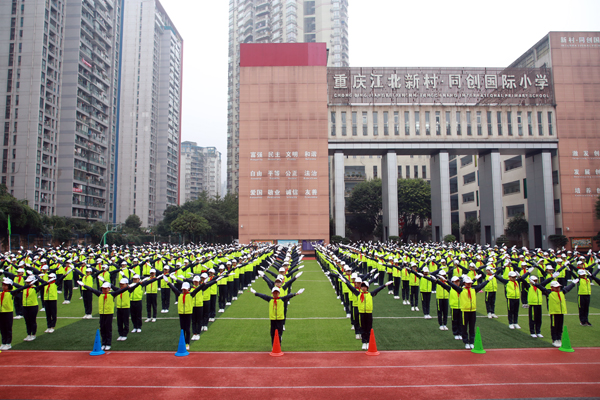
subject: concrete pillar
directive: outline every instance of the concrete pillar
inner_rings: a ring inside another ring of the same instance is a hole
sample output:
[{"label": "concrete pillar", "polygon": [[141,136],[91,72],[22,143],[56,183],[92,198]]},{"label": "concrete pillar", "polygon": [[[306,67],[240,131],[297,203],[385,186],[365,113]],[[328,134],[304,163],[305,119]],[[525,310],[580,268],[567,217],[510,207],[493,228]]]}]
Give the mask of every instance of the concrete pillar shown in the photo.
[{"label": "concrete pillar", "polygon": [[449,163],[449,155],[447,151],[440,151],[439,153],[431,156],[430,161],[430,169],[431,177],[430,181],[431,187],[431,202],[432,224],[432,241],[442,242],[445,235],[451,234],[451,215],[450,192]]},{"label": "concrete pillar", "polygon": [[497,238],[504,234],[504,221],[502,209],[502,199],[501,168],[500,155],[498,151],[494,150],[479,155],[479,180],[480,202],[481,238],[481,245],[487,244],[494,245]]},{"label": "concrete pillar", "polygon": [[344,195],[345,189],[344,174],[345,170],[344,161],[344,152],[339,151],[334,154],[334,161],[333,165],[334,171],[334,210],[335,234],[340,236],[345,237],[345,200]]},{"label": "concrete pillar", "polygon": [[397,163],[397,154],[393,151],[388,151],[382,158],[382,198],[383,220],[383,240],[387,241],[390,236],[398,236],[398,191],[397,182],[398,178]]},{"label": "concrete pillar", "polygon": [[552,166],[551,153],[547,151],[539,153],[525,155],[526,169],[526,186],[528,206],[529,238],[529,248],[549,248],[548,236],[555,234],[555,225],[554,202],[552,175]]}]

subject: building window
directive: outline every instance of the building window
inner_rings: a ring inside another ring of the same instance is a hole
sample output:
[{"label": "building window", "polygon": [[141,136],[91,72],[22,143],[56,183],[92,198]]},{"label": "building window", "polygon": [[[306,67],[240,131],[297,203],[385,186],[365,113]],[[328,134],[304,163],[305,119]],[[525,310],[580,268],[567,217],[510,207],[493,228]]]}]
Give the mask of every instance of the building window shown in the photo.
[{"label": "building window", "polygon": [[471,220],[472,219],[477,220],[477,211],[472,211],[470,212],[466,212],[464,213],[465,219],[465,221]]},{"label": "building window", "polygon": [[336,134],[336,114],[335,112],[331,112],[331,136],[335,136]]},{"label": "building window", "polygon": [[398,178],[401,179],[402,179],[402,166],[398,166]]},{"label": "building window", "polygon": [[363,111],[362,114],[362,128],[363,136],[367,136],[368,134],[368,113],[365,111]]},{"label": "building window", "polygon": [[512,123],[512,112],[508,111],[507,114],[507,118],[508,134],[509,136],[513,136]]},{"label": "building window", "polygon": [[441,135],[441,116],[439,111],[436,111],[435,117],[436,131],[436,135],[439,136]]},{"label": "building window", "polygon": [[548,122],[549,132],[549,136],[553,136],[553,131],[552,116],[552,112],[548,112]]},{"label": "building window", "polygon": [[399,122],[400,124],[399,117],[399,113],[400,112],[396,111],[394,113],[394,135],[398,136],[399,134]]},{"label": "building window", "polygon": [[415,123],[415,133],[417,136],[420,135],[420,112],[418,111],[414,111]]},{"label": "building window", "polygon": [[481,112],[479,111],[478,110],[476,115],[477,131],[477,135],[480,136],[482,135],[482,129]]},{"label": "building window", "polygon": [[517,118],[518,130],[518,134],[519,136],[523,136],[523,132],[522,117],[522,112],[518,111],[520,112],[517,112]]},{"label": "building window", "polygon": [[523,189],[524,199],[527,199],[527,185],[526,178],[524,178],[523,181]]},{"label": "building window", "polygon": [[497,123],[498,135],[501,136],[503,135],[502,130],[502,112],[498,111],[497,114]]},{"label": "building window", "polygon": [[472,135],[472,131],[471,116],[471,112],[469,111],[466,112],[467,126],[467,135],[470,136]]},{"label": "building window", "polygon": [[505,171],[509,171],[518,168],[522,167],[522,159],[521,154],[517,156],[513,157],[504,161],[505,167]]},{"label": "building window", "polygon": [[426,135],[430,136],[430,113],[431,112],[427,111],[425,113],[425,121]]},{"label": "building window", "polygon": [[463,176],[463,184],[466,185],[470,183],[475,182],[476,178],[476,176],[475,172],[472,172]]},{"label": "building window", "polygon": [[542,112],[537,112],[538,133],[540,137],[544,135],[543,130],[542,116]]},{"label": "building window", "polygon": [[515,181],[514,181],[503,184],[503,193],[504,195],[508,195],[516,193],[520,193],[520,181],[519,180]]},{"label": "building window", "polygon": [[372,114],[373,122],[373,134],[374,136],[378,136],[378,112],[374,111]]},{"label": "building window", "polygon": [[555,199],[554,202],[554,210],[555,214],[560,214],[560,199]]},{"label": "building window", "polygon": [[341,116],[342,132],[341,131],[342,136],[346,136],[346,112],[342,111],[344,112],[341,112]]},{"label": "building window", "polygon": [[405,168],[406,175],[406,179],[410,179],[410,166],[406,165]]},{"label": "building window", "polygon": [[414,178],[418,178],[418,167],[416,164],[414,167]]},{"label": "building window", "polygon": [[508,218],[511,218],[519,214],[524,214],[524,204],[520,204],[522,205],[508,206],[506,207],[507,215]]},{"label": "building window", "polygon": [[385,136],[389,136],[389,120],[388,111],[384,111],[383,114],[384,133]]},{"label": "building window", "polygon": [[553,172],[552,170],[552,177],[553,185],[558,185],[559,183],[559,175],[558,170],[554,170]]},{"label": "building window", "polygon": [[461,158],[461,168],[465,166],[469,165],[473,163],[473,156],[469,155]]},{"label": "building window", "polygon": [[456,133],[457,135],[461,135],[461,113],[462,112],[458,111],[456,113]]},{"label": "building window", "polygon": [[355,112],[352,112],[352,136],[357,136],[357,112],[353,111]]},{"label": "building window", "polygon": [[377,172],[377,167],[375,164],[373,167],[373,177],[376,178],[378,177]]},{"label": "building window", "polygon": [[532,119],[532,112],[527,112],[528,126],[528,134],[529,136],[533,136]]},{"label": "building window", "polygon": [[451,135],[451,113],[448,111],[447,110],[445,114],[446,128],[446,133],[448,136]]},{"label": "building window", "polygon": [[474,192],[470,192],[462,195],[462,202],[465,203],[475,202],[475,197]]},{"label": "building window", "polygon": [[492,126],[492,113],[491,111],[487,111],[487,131],[489,136],[493,135]]},{"label": "building window", "polygon": [[409,112],[407,111],[404,112],[405,126],[405,134],[406,136],[410,135],[410,119]]},{"label": "building window", "polygon": [[422,179],[427,179],[427,174],[426,167],[424,164],[422,167]]}]

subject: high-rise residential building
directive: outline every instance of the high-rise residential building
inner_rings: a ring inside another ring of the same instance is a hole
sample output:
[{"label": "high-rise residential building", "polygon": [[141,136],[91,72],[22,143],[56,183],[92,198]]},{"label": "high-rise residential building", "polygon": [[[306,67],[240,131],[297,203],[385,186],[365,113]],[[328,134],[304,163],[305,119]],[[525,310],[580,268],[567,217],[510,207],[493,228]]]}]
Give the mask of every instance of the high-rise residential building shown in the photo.
[{"label": "high-rise residential building", "polygon": [[36,210],[45,215],[56,215],[94,220],[106,220],[111,217],[108,211],[113,188],[111,175],[114,171],[114,156],[113,147],[117,132],[115,116],[118,93],[118,81],[121,5],[110,0],[84,0],[80,1],[50,0],[11,0],[0,2],[0,88],[5,109],[1,180],[15,197],[26,200]]},{"label": "high-rise residential building", "polygon": [[182,204],[188,201],[197,199],[202,192],[206,192],[209,197],[213,198],[217,198],[222,195],[221,184],[221,153],[214,147],[199,147],[196,142],[185,141],[181,144],[180,191],[180,201]]},{"label": "high-rise residential building", "polygon": [[328,66],[337,67],[349,67],[348,20],[348,0],[229,0],[229,43],[228,76],[227,181],[227,191],[235,193],[239,192],[239,96],[240,82],[239,77],[240,43],[326,42],[328,49]]},{"label": "high-rise residential building", "polygon": [[181,112],[183,39],[158,0],[124,0],[123,54],[121,80],[120,118],[119,122],[121,134],[118,140],[118,167],[115,218],[116,222],[123,222],[130,214],[139,215],[143,226],[152,226],[160,221],[166,207],[179,204],[179,160],[181,129]]}]

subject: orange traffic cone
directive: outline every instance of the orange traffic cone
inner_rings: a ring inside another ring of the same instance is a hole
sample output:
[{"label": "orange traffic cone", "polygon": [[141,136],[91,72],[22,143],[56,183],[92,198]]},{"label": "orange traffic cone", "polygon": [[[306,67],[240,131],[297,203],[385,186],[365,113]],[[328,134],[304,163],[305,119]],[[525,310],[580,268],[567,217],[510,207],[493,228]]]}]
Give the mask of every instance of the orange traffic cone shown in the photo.
[{"label": "orange traffic cone", "polygon": [[281,350],[280,342],[279,337],[278,330],[276,330],[274,339],[273,344],[272,353],[271,351],[270,356],[276,357],[283,356],[284,354]]},{"label": "orange traffic cone", "polygon": [[377,349],[376,341],[375,338],[374,331],[375,330],[371,329],[369,342],[368,351],[365,353],[370,356],[376,356],[380,354],[380,353]]}]

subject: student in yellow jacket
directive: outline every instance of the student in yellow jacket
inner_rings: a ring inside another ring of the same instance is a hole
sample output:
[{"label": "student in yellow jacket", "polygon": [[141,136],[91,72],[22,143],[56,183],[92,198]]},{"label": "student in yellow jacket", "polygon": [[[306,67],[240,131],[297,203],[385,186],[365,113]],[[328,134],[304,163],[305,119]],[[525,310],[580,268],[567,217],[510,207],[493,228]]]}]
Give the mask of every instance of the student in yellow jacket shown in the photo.
[{"label": "student in yellow jacket", "polygon": [[13,290],[13,282],[8,278],[3,278],[2,291],[0,294],[0,333],[2,337],[2,345],[0,346],[0,350],[7,350],[11,349],[12,338],[13,316],[14,305],[13,302],[13,295],[26,288],[23,286]]},{"label": "student in yellow jacket", "polygon": [[535,285],[543,294],[547,296],[547,300],[549,312],[551,319],[551,335],[554,347],[561,347],[562,343],[562,336],[564,321],[564,317],[567,313],[567,302],[565,296],[575,285],[579,281],[575,278],[569,286],[562,288],[562,285],[557,281],[552,281],[550,285],[551,289],[549,290],[539,284]]},{"label": "student in yellow jacket", "polygon": [[283,324],[285,319],[284,310],[284,302],[286,302],[297,295],[304,293],[304,288],[300,289],[297,293],[291,293],[283,297],[279,297],[280,292],[280,288],[275,285],[272,289],[272,297],[264,294],[258,293],[252,288],[249,290],[256,296],[261,298],[269,303],[269,318],[271,322],[270,334],[271,336],[271,344],[273,344],[275,333],[277,330],[280,341],[282,340],[283,328]]}]

